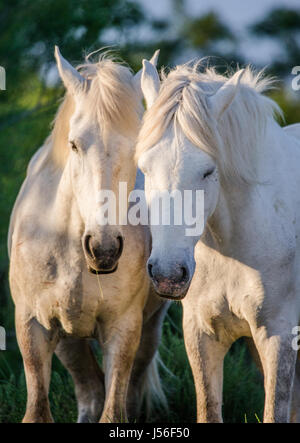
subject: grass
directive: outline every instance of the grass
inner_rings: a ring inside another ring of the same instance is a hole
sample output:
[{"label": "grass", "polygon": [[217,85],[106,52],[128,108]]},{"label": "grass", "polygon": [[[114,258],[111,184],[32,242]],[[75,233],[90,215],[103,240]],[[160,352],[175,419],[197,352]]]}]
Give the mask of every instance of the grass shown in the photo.
[{"label": "grass", "polygon": [[[194,422],[196,417],[196,407],[194,385],[184,346],[181,328],[181,306],[173,304],[165,321],[162,343],[160,349],[162,360],[166,368],[161,367],[161,374],[169,405],[169,410],[165,411],[157,405],[150,418],[151,422],[188,423]],[[238,341],[232,348],[225,359],[224,396],[223,413],[225,422],[241,423],[261,422],[263,405],[263,389],[260,375],[250,358],[247,349],[242,341]],[[26,386],[21,357],[13,338],[8,343],[10,350],[0,353],[0,423],[15,422],[20,422],[24,414],[26,402]],[[52,413],[56,422],[76,422],[77,412],[73,384],[70,376],[65,370],[56,357],[54,357],[50,393],[50,400]]]}]

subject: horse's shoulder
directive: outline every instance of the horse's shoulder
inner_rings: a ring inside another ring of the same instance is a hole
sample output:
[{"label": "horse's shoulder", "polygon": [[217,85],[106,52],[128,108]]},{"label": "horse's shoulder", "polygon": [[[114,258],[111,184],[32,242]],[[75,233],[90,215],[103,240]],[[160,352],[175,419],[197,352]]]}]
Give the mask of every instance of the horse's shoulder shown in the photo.
[{"label": "horse's shoulder", "polygon": [[10,220],[8,238],[8,252],[10,257],[13,245],[23,242],[26,238],[26,244],[29,248],[29,250],[35,249],[36,243],[48,243],[47,240],[49,236],[47,229],[45,227],[45,222],[51,214],[51,206],[47,209],[45,204],[42,208],[40,204],[41,203],[40,199],[35,199],[36,194],[34,194],[30,191],[37,188],[39,184],[34,185],[32,177],[27,177],[24,181],[13,209]]},{"label": "horse's shoulder", "polygon": [[49,150],[49,146],[47,142],[39,148],[32,157],[28,165],[26,175],[15,202],[10,221],[10,231],[13,231],[15,223],[16,217],[20,216],[24,208],[26,217],[28,219],[28,214],[25,208],[30,208],[30,213],[34,214],[34,212],[40,213],[39,205],[35,205],[32,196],[32,191],[33,189],[36,196],[36,190],[40,188],[44,192],[45,187],[44,185],[45,181],[50,181],[47,172],[47,165],[46,161]]},{"label": "horse's shoulder", "polygon": [[285,132],[289,135],[293,136],[300,139],[300,123],[296,123],[287,126],[283,128]]},{"label": "horse's shoulder", "polygon": [[27,167],[26,176],[29,176],[36,173],[43,167],[44,161],[47,155],[48,155],[49,147],[48,138],[45,143],[37,150],[31,158],[29,162]]}]

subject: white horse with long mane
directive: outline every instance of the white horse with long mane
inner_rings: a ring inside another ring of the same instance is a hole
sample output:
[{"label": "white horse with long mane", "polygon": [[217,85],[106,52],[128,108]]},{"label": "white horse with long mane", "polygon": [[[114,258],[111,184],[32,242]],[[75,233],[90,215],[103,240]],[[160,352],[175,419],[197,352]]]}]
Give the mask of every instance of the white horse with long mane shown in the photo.
[{"label": "white horse with long mane", "polygon": [[[118,202],[118,182],[126,182],[129,193],[135,185],[136,169],[133,159],[135,142],[142,112],[140,81],[141,73],[134,76],[127,67],[102,56],[97,63],[86,62],[78,71],[67,62],[56,47],[56,56],[59,72],[67,90],[66,96],[58,112],[52,133],[30,162],[26,177],[16,202],[11,218],[9,237],[10,267],[10,286],[16,309],[16,327],[19,346],[23,357],[27,386],[27,406],[24,422],[47,422],[52,420],[48,398],[52,356],[55,351],[74,379],[80,422],[96,421],[101,417],[101,422],[127,421],[127,410],[133,419],[137,418],[144,388],[162,397],[155,357],[160,338],[161,324],[167,305],[154,295],[144,266],[149,254],[149,231],[147,227],[126,225],[104,226],[98,223],[97,212],[100,208],[99,191],[103,189],[113,191]],[[104,372],[99,368],[88,342],[87,338],[95,338],[101,343],[104,359]],[[156,64],[157,52],[151,62]]]},{"label": "white horse with long mane", "polygon": [[140,133],[137,149],[138,164],[145,174],[146,198],[150,200],[153,189],[157,194],[175,190],[204,190],[204,232],[194,237],[185,235],[186,225],[152,226],[152,251],[148,263],[148,271],[156,289],[163,298],[183,299],[184,318],[183,323],[185,343],[194,378],[197,396],[197,419],[201,421],[222,421],[222,389],[224,357],[233,342],[243,336],[249,338],[264,375],[265,397],[264,422],[300,421],[300,368],[295,337],[295,326],[299,325],[300,299],[300,125],[280,128],[273,115],[281,111],[274,102],[262,93],[272,86],[272,80],[254,72],[248,67],[228,77],[217,74],[211,67],[200,73],[197,64],[180,65],[160,82],[157,70],[145,60],[141,86],[148,106]]}]

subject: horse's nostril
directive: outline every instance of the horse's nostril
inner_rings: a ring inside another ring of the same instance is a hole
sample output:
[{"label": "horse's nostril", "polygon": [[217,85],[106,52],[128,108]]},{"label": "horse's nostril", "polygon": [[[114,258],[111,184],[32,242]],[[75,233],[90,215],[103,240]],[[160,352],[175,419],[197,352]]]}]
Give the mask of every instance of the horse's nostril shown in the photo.
[{"label": "horse's nostril", "polygon": [[152,266],[151,264],[148,264],[148,271],[150,278],[152,278],[153,279]]},{"label": "horse's nostril", "polygon": [[87,253],[90,257],[93,257],[93,255],[90,244],[91,236],[92,235],[86,235],[84,241],[84,246]]},{"label": "horse's nostril", "polygon": [[186,269],[185,267],[181,267],[182,275],[182,281],[186,281],[187,279],[188,274]]},{"label": "horse's nostril", "polygon": [[124,241],[122,236],[118,236],[117,239],[119,243],[119,249],[117,253],[118,257],[120,257],[122,253],[124,245]]},{"label": "horse's nostril", "polygon": [[97,260],[97,261],[118,260],[122,253],[123,249],[123,245],[124,241],[122,236],[118,236],[116,242],[116,239],[112,239],[103,244],[99,242],[97,238],[96,238],[91,235],[86,235],[83,240],[84,250],[87,256],[94,261]]}]

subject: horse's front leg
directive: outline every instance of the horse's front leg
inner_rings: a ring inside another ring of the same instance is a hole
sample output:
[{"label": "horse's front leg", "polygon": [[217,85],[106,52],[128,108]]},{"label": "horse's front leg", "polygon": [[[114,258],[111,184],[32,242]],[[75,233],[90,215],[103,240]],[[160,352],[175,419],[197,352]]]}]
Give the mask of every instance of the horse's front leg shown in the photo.
[{"label": "horse's front leg", "polygon": [[102,336],[103,344],[105,375],[105,384],[106,396],[104,408],[100,422],[128,422],[127,418],[126,403],[128,387],[134,360],[140,342],[142,325],[142,309],[130,309],[119,318],[111,321],[102,328],[103,333]]},{"label": "horse's front leg", "polygon": [[78,407],[78,423],[93,422],[98,422],[103,409],[104,399],[104,375],[97,362],[88,340],[69,337],[61,338],[55,351],[60,360],[73,377],[74,384]]},{"label": "horse's front leg", "polygon": [[[156,383],[156,392],[148,392],[155,389],[151,386],[151,380],[155,377],[154,373],[158,370],[157,367],[158,363],[156,359],[156,355],[161,339],[163,319],[169,306],[169,302],[159,301],[156,295],[155,296],[158,307],[148,319],[143,321],[143,325],[140,344],[136,356],[132,372],[128,391],[127,402],[127,408],[129,416],[129,420],[135,421],[140,415],[144,395],[147,400],[147,415],[150,413],[152,402],[151,394],[156,394],[157,400],[166,405],[166,400],[162,389],[158,380]],[[148,302],[151,308],[154,300],[149,297]],[[148,304],[145,309],[147,309]]]},{"label": "horse's front leg", "polygon": [[27,389],[27,401],[26,412],[23,421],[29,423],[36,422],[54,422],[50,410],[48,395],[50,382],[52,357],[57,341],[57,335],[48,332],[34,319],[29,320],[23,314],[19,312],[17,307],[16,312],[16,329],[18,342],[23,359]]},{"label": "horse's front leg", "polygon": [[193,374],[196,393],[197,409],[197,423],[204,423],[222,422],[222,402],[223,380],[223,364],[224,358],[230,346],[228,343],[222,343],[213,336],[209,336],[198,327],[197,316],[189,316],[184,313],[183,324],[184,339],[187,353]]},{"label": "horse's front leg", "polygon": [[[268,327],[263,327],[259,328],[253,332],[253,337],[262,363],[264,375],[265,398],[264,417],[264,422],[278,422],[280,423],[289,422],[290,418],[290,412],[292,395],[297,353],[292,346],[293,335],[287,331],[292,331],[292,327],[287,325],[283,329],[284,333],[275,332],[268,331]],[[274,325],[280,324],[280,319],[274,319]]]}]

